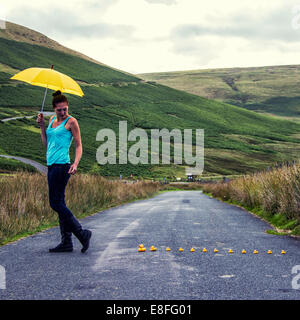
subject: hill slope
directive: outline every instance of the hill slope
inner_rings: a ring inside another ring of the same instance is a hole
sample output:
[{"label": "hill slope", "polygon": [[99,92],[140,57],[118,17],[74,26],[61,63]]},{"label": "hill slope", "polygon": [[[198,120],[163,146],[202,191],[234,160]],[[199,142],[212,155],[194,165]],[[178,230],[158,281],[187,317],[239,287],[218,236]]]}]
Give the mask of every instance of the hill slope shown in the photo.
[{"label": "hill slope", "polygon": [[[10,40],[14,40],[19,42],[23,42],[31,44],[38,45],[66,53],[77,56],[86,60],[105,66],[107,65],[89,57],[81,53],[74,50],[68,48],[53,40],[41,33],[26,27],[7,21],[6,22],[6,29],[0,29],[0,38],[2,38]],[[126,74],[133,75],[132,74],[123,71],[121,72]],[[109,68],[119,71],[118,69],[111,67]]]},{"label": "hill slope", "polygon": [[[184,166],[150,165],[109,165],[99,166],[96,160],[96,150],[102,144],[96,141],[96,135],[99,129],[112,128],[118,136],[119,120],[128,120],[128,131],[136,127],[145,128],[150,135],[150,128],[185,129],[193,129],[200,128],[205,130],[205,174],[231,174],[255,171],[277,161],[291,160],[296,158],[300,151],[299,138],[300,125],[289,121],[274,119],[238,107],[197,96],[162,85],[144,81],[136,77],[64,52],[37,45],[0,38],[1,53],[0,58],[0,118],[17,115],[36,114],[40,108],[44,89],[8,79],[17,71],[33,66],[48,67],[53,63],[56,70],[68,74],[79,82],[85,94],[83,98],[69,95],[70,113],[78,119],[82,135],[84,153],[79,170],[86,172],[96,172],[104,175],[117,176],[122,173],[124,177],[131,173],[145,177],[184,176]],[[34,119],[22,119],[5,122],[0,121],[0,153],[27,157],[45,164],[45,152],[41,142],[39,130]],[[47,95],[45,111],[51,111],[51,94]],[[71,154],[74,158],[74,149]]]},{"label": "hill slope", "polygon": [[156,81],[159,83],[205,97],[232,104],[251,110],[258,112],[271,114],[283,117],[295,117],[300,119],[300,94],[299,90],[300,80],[300,65],[286,65],[284,66],[252,67],[253,68],[234,68],[195,70],[173,72],[151,73],[140,74],[136,75],[146,80]]}]

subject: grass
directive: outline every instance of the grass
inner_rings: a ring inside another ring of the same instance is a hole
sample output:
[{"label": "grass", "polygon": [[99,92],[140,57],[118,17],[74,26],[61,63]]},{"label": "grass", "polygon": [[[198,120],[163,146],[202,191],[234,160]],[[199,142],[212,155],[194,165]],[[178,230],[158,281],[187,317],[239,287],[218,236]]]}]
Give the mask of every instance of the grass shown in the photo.
[{"label": "grass", "polygon": [[214,99],[258,112],[267,113],[283,117],[295,118],[296,119],[300,118],[300,98],[299,91],[300,73],[298,65],[287,65],[285,66],[278,66],[239,68],[214,69],[192,70],[176,72],[169,72],[138,74],[137,76],[149,81],[153,81],[208,98]]},{"label": "grass", "polygon": [[299,192],[300,184],[300,164],[299,162],[291,166],[283,166],[270,171],[258,172],[254,174],[246,175],[225,183],[220,182],[213,184],[202,184],[203,191],[209,195],[232,204],[239,205],[270,223],[276,230],[269,230],[268,233],[277,234],[283,234],[300,235],[300,214],[299,210],[300,204]]},{"label": "grass", "polygon": [[[297,143],[299,138],[291,138],[287,135],[297,132],[299,126],[278,120],[270,121],[269,118],[241,111],[229,105],[226,111],[225,104],[221,106],[217,103],[206,101],[196,97],[189,101],[190,116],[184,115],[185,106],[180,102],[173,101],[173,112],[177,110],[179,119],[167,115],[169,102],[162,102],[158,109],[154,103],[150,108],[144,98],[151,93],[152,88],[148,88],[144,83],[136,86],[130,84],[126,89],[110,87],[87,89],[88,99],[87,105],[94,104],[101,105],[101,107],[82,106],[82,101],[74,97],[70,97],[71,112],[79,121],[81,129],[84,149],[84,153],[81,164],[82,172],[97,172],[102,175],[127,175],[131,174],[156,178],[159,170],[156,166],[147,165],[135,166],[109,165],[100,167],[95,161],[96,150],[99,145],[95,139],[97,131],[107,125],[118,134],[118,126],[119,120],[128,120],[128,131],[136,127],[147,129],[150,137],[149,128],[166,128],[170,130],[175,127],[182,129],[201,127],[205,129],[205,169],[207,173],[230,174],[242,173],[248,170],[253,171],[263,167],[275,161],[290,159],[286,153],[274,150],[277,145],[290,146],[295,155],[300,149]],[[7,153],[27,157],[37,161],[44,162],[45,156],[37,129],[35,119],[22,119],[0,124],[0,145]],[[42,94],[41,89],[22,85],[22,89],[9,92],[0,92],[1,96],[11,97],[3,100],[11,105],[19,102],[24,94],[30,96],[33,104],[35,100],[30,94],[36,93],[36,111]],[[172,172],[165,167],[160,176],[184,176],[183,167],[177,166]],[[162,96],[171,96],[172,90],[164,86]],[[136,89],[143,89],[144,94],[142,99],[136,94]],[[228,115],[228,125],[222,124],[227,121],[222,116],[222,112]],[[224,161],[224,154],[228,155],[228,161]],[[247,137],[256,143],[249,144]],[[159,103],[160,94],[155,99]],[[113,97],[112,104],[108,101]],[[16,99],[10,103],[9,99]],[[219,109],[219,116],[215,113]],[[120,106],[115,104],[123,102]],[[139,103],[139,108],[134,106]],[[199,106],[203,107],[199,111]]]}]

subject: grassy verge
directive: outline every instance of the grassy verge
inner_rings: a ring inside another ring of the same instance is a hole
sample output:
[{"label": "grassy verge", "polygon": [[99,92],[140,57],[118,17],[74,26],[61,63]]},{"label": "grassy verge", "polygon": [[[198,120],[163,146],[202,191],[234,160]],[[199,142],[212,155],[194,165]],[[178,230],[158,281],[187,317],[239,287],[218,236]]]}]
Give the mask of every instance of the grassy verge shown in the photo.
[{"label": "grassy verge", "polygon": [[241,177],[226,183],[220,183],[206,185],[202,184],[203,192],[206,194],[228,203],[242,207],[266,221],[275,228],[267,231],[267,233],[280,235],[287,234],[295,236],[300,236],[300,199],[299,195],[300,185],[300,166],[298,164],[290,167],[284,166],[268,172],[261,172]]}]

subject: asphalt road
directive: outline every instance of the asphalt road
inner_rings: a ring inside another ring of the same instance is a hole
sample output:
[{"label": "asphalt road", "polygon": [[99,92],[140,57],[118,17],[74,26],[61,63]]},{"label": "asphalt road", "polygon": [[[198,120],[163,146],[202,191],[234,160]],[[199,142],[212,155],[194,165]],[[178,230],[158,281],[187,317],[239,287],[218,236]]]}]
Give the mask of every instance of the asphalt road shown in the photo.
[{"label": "asphalt road", "polygon": [[[25,116],[13,117],[1,119],[2,122],[5,122],[15,120],[26,118],[29,119],[37,116],[35,115],[31,116]],[[43,112],[44,116],[47,117],[45,116],[50,116],[55,114],[55,112]]]},{"label": "asphalt road", "polygon": [[[81,244],[74,238],[75,250],[71,253],[49,253],[47,249],[59,243],[59,228],[53,228],[10,244],[0,247],[0,264],[6,269],[6,289],[0,289],[0,299],[134,299],[156,299],[195,300],[208,299],[300,299],[300,289],[292,289],[292,279],[297,275],[292,273],[292,268],[300,263],[300,241],[287,236],[268,235],[265,230],[271,228],[268,224],[244,210],[210,198],[199,191],[175,191],[163,193],[150,199],[138,201],[107,210],[81,220],[82,224],[93,231],[90,249],[84,254],[80,253]],[[146,252],[138,252],[138,247],[141,242],[147,248]],[[150,245],[157,246],[157,252],[149,252]],[[205,254],[201,251],[204,247],[208,250]],[[178,252],[179,247],[183,248],[185,252]],[[170,247],[172,251],[166,252],[166,247]],[[246,250],[247,254],[241,254],[242,249]],[[280,250],[285,250],[286,254],[282,255]],[[191,247],[195,248],[195,252],[190,252]],[[253,254],[254,249],[258,250],[258,254]],[[212,252],[216,246],[218,253]],[[228,253],[229,248],[233,250],[232,254]],[[272,254],[265,253],[270,249]]]}]

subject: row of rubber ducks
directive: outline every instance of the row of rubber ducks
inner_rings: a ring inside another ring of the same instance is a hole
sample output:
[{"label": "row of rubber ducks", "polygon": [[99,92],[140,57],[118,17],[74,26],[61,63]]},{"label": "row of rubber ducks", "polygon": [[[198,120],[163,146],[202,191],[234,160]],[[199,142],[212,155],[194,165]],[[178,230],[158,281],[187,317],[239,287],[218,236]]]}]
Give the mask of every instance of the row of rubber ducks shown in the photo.
[{"label": "row of rubber ducks", "polygon": [[[146,249],[143,244],[140,244],[139,247],[138,251],[141,252],[145,252],[146,250]],[[155,251],[158,249],[154,246],[151,246],[150,251]],[[214,253],[218,253],[219,251],[219,250],[215,248],[213,251]],[[242,254],[246,254],[246,250],[244,248],[241,252]],[[190,250],[190,252],[195,252],[195,249],[192,247]],[[233,253],[235,252],[231,249],[229,249],[228,253]],[[258,251],[254,249],[253,254],[258,254]],[[179,248],[179,251],[182,252],[185,250],[183,248]],[[203,248],[202,252],[207,252],[207,249],[205,248]],[[168,247],[167,246],[166,251],[170,251],[172,250]],[[272,254],[272,251],[270,250],[267,251],[268,254]],[[281,254],[285,254],[286,253],[283,249],[281,252]]]}]

